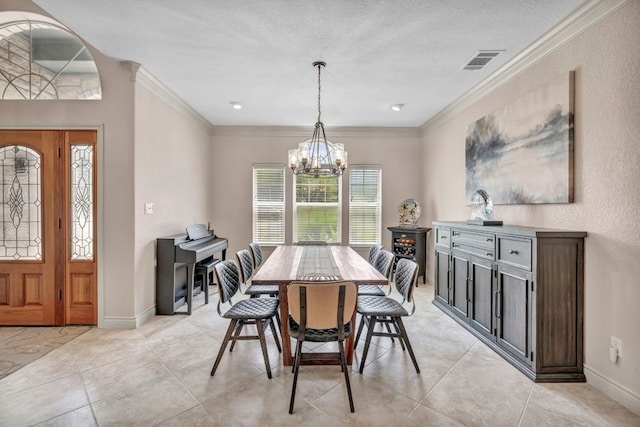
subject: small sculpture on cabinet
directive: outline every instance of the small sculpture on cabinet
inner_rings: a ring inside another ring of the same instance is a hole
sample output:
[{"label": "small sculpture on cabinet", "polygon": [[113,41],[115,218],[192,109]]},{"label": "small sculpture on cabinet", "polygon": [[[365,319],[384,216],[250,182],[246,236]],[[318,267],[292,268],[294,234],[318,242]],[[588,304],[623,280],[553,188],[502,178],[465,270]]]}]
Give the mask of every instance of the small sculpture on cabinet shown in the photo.
[{"label": "small sculpture on cabinet", "polygon": [[501,225],[504,223],[500,220],[493,220],[493,208],[492,210],[493,203],[491,198],[485,190],[479,189],[474,192],[471,200],[472,212],[471,219],[467,220],[467,224],[476,225]]}]

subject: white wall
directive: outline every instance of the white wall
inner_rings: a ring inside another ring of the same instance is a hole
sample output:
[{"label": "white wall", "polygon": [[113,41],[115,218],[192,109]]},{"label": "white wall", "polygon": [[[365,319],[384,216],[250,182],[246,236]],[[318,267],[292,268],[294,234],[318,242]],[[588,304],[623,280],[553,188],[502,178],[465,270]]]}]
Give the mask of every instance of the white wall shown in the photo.
[{"label": "white wall", "polygon": [[[102,291],[99,295],[99,326],[132,328],[144,322],[146,318],[154,314],[155,298],[155,238],[183,231],[186,225],[196,222],[207,223],[211,206],[209,186],[211,179],[209,160],[211,155],[210,125],[169,93],[149,75],[108,58],[87,44],[100,72],[103,94],[102,100],[88,101],[0,101],[0,128],[80,128],[99,129],[103,138],[99,141],[98,164],[102,166],[98,171],[103,190],[99,194],[99,278]],[[30,1],[0,0],[0,10],[18,10],[48,15]],[[144,215],[144,205],[147,201],[156,203],[156,215]]]},{"label": "white wall", "polygon": [[[466,220],[471,212],[465,201],[464,171],[465,167],[464,147],[467,126],[479,118],[542,85],[553,78],[575,69],[575,203],[569,204],[493,206],[496,218],[510,224],[587,231],[585,258],[585,371],[587,380],[640,414],[640,309],[640,222],[637,217],[640,206],[640,145],[637,138],[640,133],[640,56],[640,1],[631,1],[625,7],[576,37],[501,85],[477,102],[449,118],[424,126],[424,194],[427,220]],[[623,357],[614,365],[609,361],[608,347],[611,334],[623,340]]]},{"label": "white wall", "polygon": [[[239,249],[246,248],[252,240],[252,164],[257,163],[279,163],[286,164],[288,149],[296,147],[298,143],[310,139],[314,128],[310,124],[309,128],[284,127],[215,127],[213,131],[213,173],[211,189],[213,196],[212,224],[217,234],[229,238],[229,254],[233,255]],[[382,242],[385,247],[390,248],[390,232],[385,228],[397,224],[397,208],[405,198],[419,198],[421,191],[421,142],[418,129],[394,128],[326,128],[327,138],[333,142],[344,144],[347,151],[349,164],[382,164],[382,188],[383,200],[382,223],[383,227]],[[287,169],[286,177],[287,183],[286,240],[289,245],[292,241],[292,173]],[[348,168],[343,180],[343,221],[342,244],[348,244],[347,216],[348,212]]]},{"label": "white wall", "polygon": [[[134,312],[134,299],[132,294],[134,263],[133,239],[134,231],[133,199],[134,165],[134,91],[129,72],[116,62],[87,45],[100,71],[104,99],[92,101],[0,101],[0,127],[26,128],[30,127],[58,129],[63,128],[103,128],[103,140],[99,141],[104,168],[97,173],[102,174],[103,193],[98,202],[104,211],[102,226],[104,233],[100,236],[102,248],[98,253],[99,267],[103,282],[103,294],[99,303],[99,314],[109,321],[132,317]],[[0,10],[21,10],[47,15],[30,2],[11,0],[0,0]]]},{"label": "white wall", "polygon": [[[163,92],[145,77],[144,73],[139,73],[135,90],[135,189],[134,204],[135,226],[135,256],[134,267],[135,317],[154,315],[155,299],[155,263],[156,257],[155,244],[157,238],[184,232],[187,225],[195,223],[206,223],[210,220],[211,196],[209,189],[211,178],[211,149],[210,124],[192,113],[176,108],[176,100],[170,105],[163,98]],[[154,203],[154,215],[145,214],[144,207],[147,202]]]}]

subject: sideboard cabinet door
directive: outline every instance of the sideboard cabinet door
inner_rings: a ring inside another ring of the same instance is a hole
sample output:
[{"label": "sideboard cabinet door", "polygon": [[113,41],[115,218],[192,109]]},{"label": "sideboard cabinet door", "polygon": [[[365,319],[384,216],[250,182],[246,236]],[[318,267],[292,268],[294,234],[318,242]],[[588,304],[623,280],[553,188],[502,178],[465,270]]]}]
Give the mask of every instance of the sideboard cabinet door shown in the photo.
[{"label": "sideboard cabinet door", "polygon": [[469,296],[470,308],[469,319],[472,327],[479,332],[488,337],[493,337],[496,333],[494,293],[494,276],[495,266],[489,261],[473,258],[470,264],[470,283]]},{"label": "sideboard cabinet door", "polygon": [[531,308],[530,273],[507,267],[499,266],[496,296],[497,308],[497,340],[499,345],[513,355],[527,364],[531,365]]}]

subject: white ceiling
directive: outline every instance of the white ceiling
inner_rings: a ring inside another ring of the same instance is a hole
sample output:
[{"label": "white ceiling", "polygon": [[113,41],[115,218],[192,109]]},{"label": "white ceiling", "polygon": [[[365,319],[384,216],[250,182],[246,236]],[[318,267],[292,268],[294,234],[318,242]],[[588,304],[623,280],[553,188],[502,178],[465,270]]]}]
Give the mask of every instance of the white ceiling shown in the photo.
[{"label": "white ceiling", "polygon": [[[410,127],[419,126],[519,53],[581,5],[583,0],[244,0],[240,1],[221,0],[33,0],[40,6],[103,53],[117,60],[136,61],[214,125],[263,125],[312,126],[317,117],[317,72],[311,63],[319,59],[328,63],[322,73],[322,120],[328,126],[359,126]],[[461,71],[478,50],[505,50],[482,71]],[[242,102],[244,108],[236,111],[229,106],[232,101]],[[390,111],[391,104],[406,104],[400,112]]]}]

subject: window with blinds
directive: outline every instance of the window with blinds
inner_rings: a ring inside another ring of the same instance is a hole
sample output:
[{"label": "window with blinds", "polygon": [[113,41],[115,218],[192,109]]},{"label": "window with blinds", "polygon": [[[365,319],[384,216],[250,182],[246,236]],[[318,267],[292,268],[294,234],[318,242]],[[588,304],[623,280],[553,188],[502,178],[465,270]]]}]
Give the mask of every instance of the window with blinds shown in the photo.
[{"label": "window with blinds", "polygon": [[349,245],[362,245],[381,244],[381,166],[377,165],[350,165],[349,172],[350,179],[349,194]]},{"label": "window with blinds", "polygon": [[268,245],[273,245],[284,244],[285,238],[285,165],[257,164],[253,168],[253,242]]},{"label": "window with blinds", "polygon": [[294,182],[294,242],[303,241],[324,241],[330,243],[341,243],[341,177],[322,177],[316,178],[311,175],[294,175]]}]

